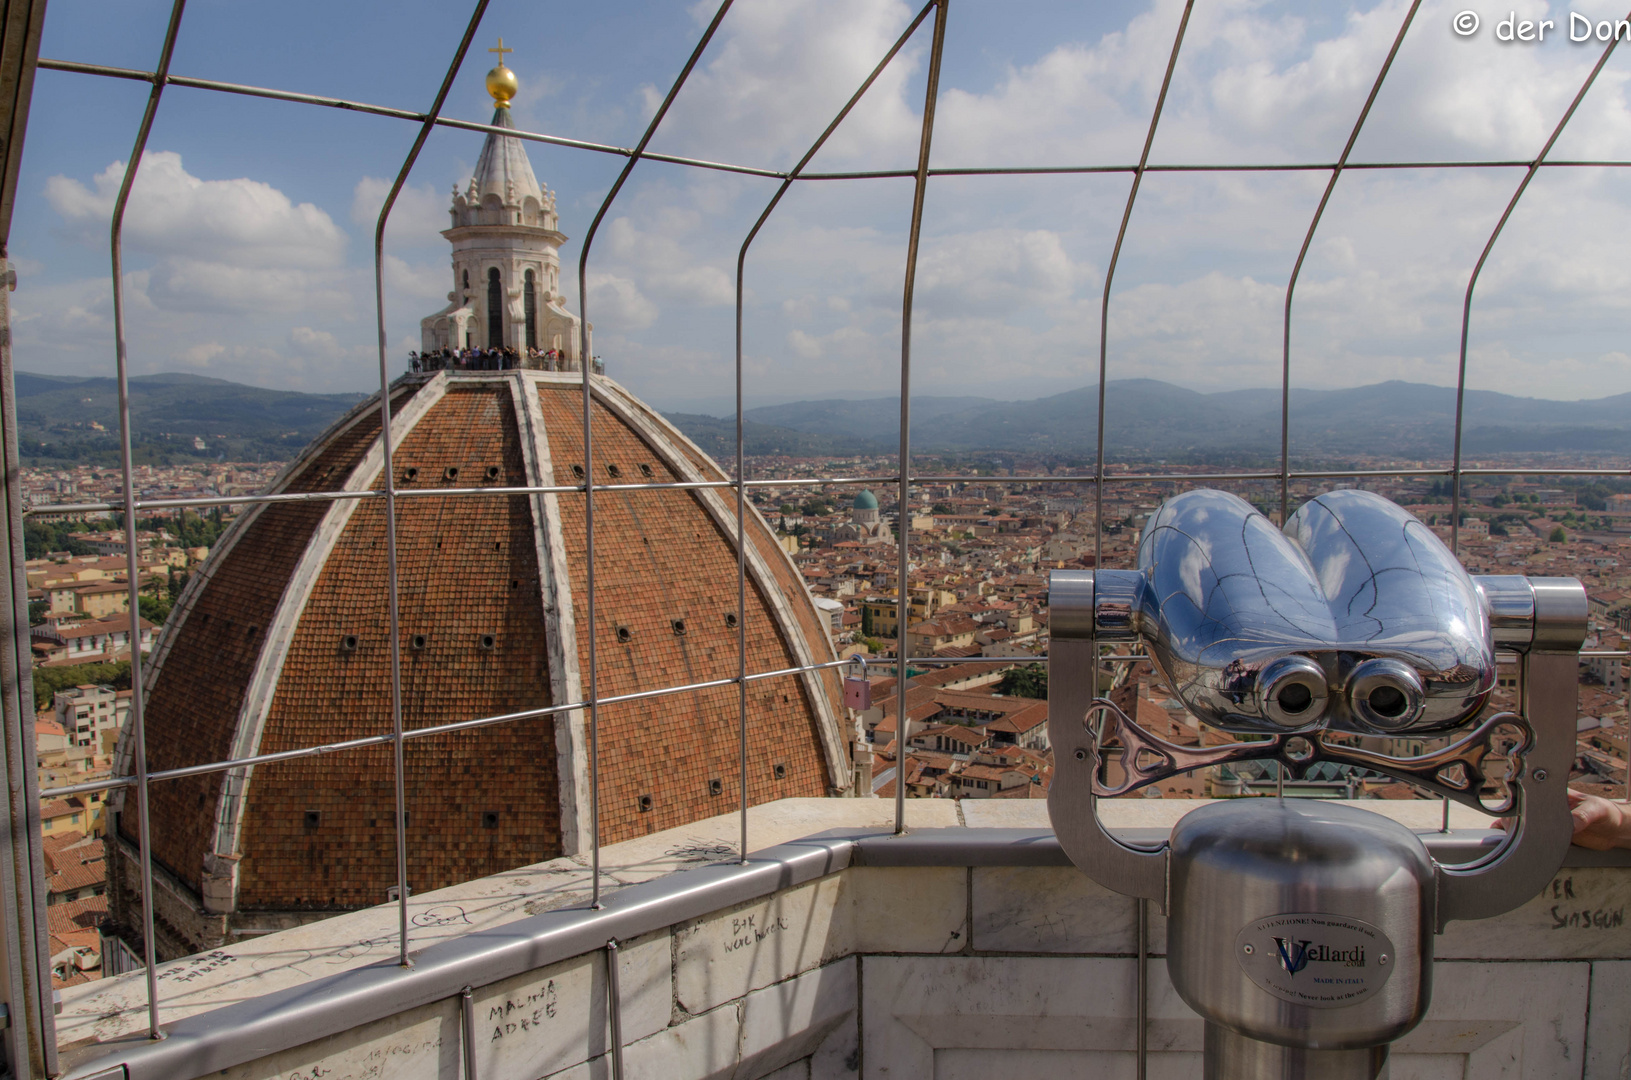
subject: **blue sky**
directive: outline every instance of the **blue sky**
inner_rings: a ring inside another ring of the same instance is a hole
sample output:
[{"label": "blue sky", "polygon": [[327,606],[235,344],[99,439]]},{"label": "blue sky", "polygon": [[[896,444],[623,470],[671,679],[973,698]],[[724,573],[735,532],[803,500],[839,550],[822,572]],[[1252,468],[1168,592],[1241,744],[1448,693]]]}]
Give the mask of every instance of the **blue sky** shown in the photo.
[{"label": "blue sky", "polygon": [[[371,222],[416,132],[408,122],[173,87],[165,93],[126,229],[132,371],[188,371],[262,385],[321,391],[375,388]],[[1100,293],[1129,178],[1081,175],[1043,178],[937,178],[929,184],[914,340],[915,392],[1024,398],[1095,381]],[[1117,271],[1109,318],[1110,377],[1153,377],[1205,390],[1278,385],[1283,290],[1325,174],[1149,175]],[[1349,173],[1339,184],[1302,274],[1293,321],[1293,385],[1345,387],[1394,378],[1453,384],[1466,275],[1522,173],[1516,169]],[[1182,6],[1175,0],[1098,4],[953,2],[933,157],[934,165],[1127,164],[1136,159]],[[721,412],[732,391],[732,290],[736,250],[775,182],[646,163],[614,206],[590,256],[589,317],[610,373],[659,406]],[[1279,163],[1335,160],[1408,5],[1198,0],[1152,161]],[[910,181],[801,184],[785,201],[749,255],[746,366],[750,402],[888,394],[898,388],[899,308]],[[1469,381],[1476,387],[1562,399],[1630,392],[1631,178],[1625,169],[1544,170],[1498,244],[1475,299]],[[37,82],[10,250],[21,280],[14,299],[19,367],[87,375],[113,372],[107,216],[146,96],[143,84],[44,71]],[[1355,161],[1521,159],[1536,153],[1601,50],[1555,31],[1543,44],[1499,44],[1492,35],[1499,18],[1626,17],[1607,3],[1481,5],[1424,2],[1355,152]],[[792,165],[916,11],[892,0],[738,0],[653,145],[666,152],[780,168]],[[492,110],[481,83],[500,33],[523,87],[513,112],[520,128],[631,146],[715,8],[672,4],[536,4],[494,0],[447,105],[447,115],[485,122]],[[432,98],[469,12],[447,4],[263,5],[191,0],[176,51],[175,72],[422,110]],[[482,136],[441,129],[429,141],[387,233],[388,333],[397,367],[451,286],[444,229],[449,188],[469,177]],[[816,169],[909,167],[914,156],[930,30],[927,24],[817,160]],[[157,60],[168,4],[54,0],[41,55],[143,69]],[[571,296],[581,238],[622,159],[531,143],[534,171],[558,194]],[[1621,46],[1553,155],[1631,160],[1631,46]],[[1463,39],[1449,25],[1464,7],[1482,14],[1481,31]]]}]

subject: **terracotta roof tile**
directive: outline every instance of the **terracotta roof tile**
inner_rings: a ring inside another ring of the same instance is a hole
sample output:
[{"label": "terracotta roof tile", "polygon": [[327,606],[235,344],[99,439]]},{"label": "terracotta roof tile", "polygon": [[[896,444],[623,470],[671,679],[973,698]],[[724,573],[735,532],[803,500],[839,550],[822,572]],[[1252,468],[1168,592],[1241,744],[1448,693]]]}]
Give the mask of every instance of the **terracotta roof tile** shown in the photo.
[{"label": "terracotta roof tile", "polygon": [[[396,509],[404,726],[414,728],[549,705],[551,681],[530,496],[398,499]],[[718,525],[696,492],[658,490],[596,494],[599,696],[727,677],[737,673],[735,520]],[[369,747],[256,767],[244,805],[238,907],[245,909],[337,909],[380,903],[396,880],[392,756],[388,747]],[[243,536],[209,565],[210,577],[176,627],[148,701],[149,761],[156,770],[224,758],[278,599],[332,503],[270,505],[237,527]],[[410,884],[417,893],[553,857],[562,851],[553,716],[494,725],[405,743]],[[303,602],[257,750],[269,753],[390,732],[390,666],[383,500],[359,500]],[[738,688],[728,686],[600,708],[601,840],[608,843],[733,809],[738,799]],[[528,481],[511,387],[516,375],[455,379],[394,450],[399,486],[527,486]],[[752,682],[748,689],[750,802],[827,793],[829,773],[813,706],[799,677]],[[211,836],[223,773],[152,786],[155,860],[196,890]],[[597,478],[675,480],[656,448],[598,402],[594,410]],[[571,466],[582,461],[581,397],[577,387],[543,381],[538,390],[555,482],[575,484]],[[287,484],[290,491],[340,486],[363,458],[379,429],[371,413],[321,447]],[[770,531],[754,515],[747,530],[818,660],[833,658],[823,623]],[[557,498],[578,629],[579,664],[588,678],[584,499],[567,493]],[[752,579],[745,613],[750,671],[778,670],[799,662]],[[719,469],[661,419],[645,412],[695,469],[715,479]],[[826,672],[820,680],[838,714],[839,675]]]}]

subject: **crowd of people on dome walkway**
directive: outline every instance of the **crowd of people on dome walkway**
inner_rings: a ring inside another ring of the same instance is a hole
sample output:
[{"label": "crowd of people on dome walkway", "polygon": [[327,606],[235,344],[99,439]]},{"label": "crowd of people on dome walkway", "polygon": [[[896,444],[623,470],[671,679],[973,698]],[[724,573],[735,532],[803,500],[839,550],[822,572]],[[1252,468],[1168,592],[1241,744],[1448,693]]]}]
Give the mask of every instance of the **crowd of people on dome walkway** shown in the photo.
[{"label": "crowd of people on dome walkway", "polygon": [[[578,371],[582,368],[577,360],[569,358],[558,349],[542,350],[530,347],[523,352],[512,347],[470,348],[460,350],[446,348],[422,353],[409,352],[410,368],[413,373],[444,371],[505,371],[509,370]],[[593,371],[598,374],[604,374],[604,364],[597,358],[593,358]]]}]

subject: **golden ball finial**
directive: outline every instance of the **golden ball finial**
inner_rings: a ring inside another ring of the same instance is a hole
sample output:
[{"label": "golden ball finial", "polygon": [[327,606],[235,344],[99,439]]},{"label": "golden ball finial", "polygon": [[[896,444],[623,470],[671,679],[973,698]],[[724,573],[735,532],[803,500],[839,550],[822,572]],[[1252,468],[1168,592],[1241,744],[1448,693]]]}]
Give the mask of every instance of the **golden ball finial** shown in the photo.
[{"label": "golden ball finial", "polygon": [[504,64],[504,55],[514,50],[505,47],[500,36],[497,48],[491,48],[487,50],[497,54],[499,63],[486,75],[486,89],[500,108],[507,108],[511,99],[515,96],[518,90],[518,82],[514,72]]},{"label": "golden ball finial", "polygon": [[502,64],[489,71],[486,77],[486,88],[499,107],[508,107],[510,101],[518,92],[518,83],[515,73]]}]

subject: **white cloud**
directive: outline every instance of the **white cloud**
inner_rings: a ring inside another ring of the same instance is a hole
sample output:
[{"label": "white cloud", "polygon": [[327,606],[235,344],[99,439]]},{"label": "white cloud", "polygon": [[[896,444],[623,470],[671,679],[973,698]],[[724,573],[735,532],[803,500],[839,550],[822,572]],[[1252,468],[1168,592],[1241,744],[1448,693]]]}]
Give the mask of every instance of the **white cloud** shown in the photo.
[{"label": "white cloud", "polygon": [[1079,279],[1091,276],[1072,262],[1057,231],[989,229],[932,239],[920,251],[916,296],[928,309],[959,310],[1022,306],[1051,306],[1069,301]]},{"label": "white cloud", "polygon": [[154,265],[147,293],[157,307],[171,311],[242,313],[250,312],[281,313],[319,309],[331,311],[351,307],[358,297],[345,288],[344,271],[314,272],[300,269],[245,267],[198,259],[168,258]]},{"label": "white cloud", "polygon": [[787,336],[788,344],[796,356],[808,360],[819,359],[823,353],[822,345],[818,340],[800,329],[793,329]]},{"label": "white cloud", "polygon": [[217,341],[211,341],[191,346],[181,351],[177,356],[183,363],[196,368],[205,368],[210,366],[211,362],[225,353],[227,349]]},{"label": "white cloud", "polygon": [[[160,151],[146,153],[134,184],[124,226],[125,245],[132,251],[210,260],[241,267],[330,268],[343,262],[347,238],[329,216],[311,203],[294,204],[286,195],[265,183],[249,179],[203,180],[186,172],[179,153]],[[46,199],[67,224],[101,240],[109,223],[126,164],[116,161],[94,177],[90,188],[77,179],[57,175],[47,179]]]},{"label": "white cloud", "polygon": [[595,326],[616,333],[644,329],[652,325],[660,313],[659,308],[644,296],[636,284],[628,278],[604,273],[589,273],[588,284],[593,303],[590,320]]},{"label": "white cloud", "polygon": [[447,302],[447,294],[454,283],[446,264],[411,263],[387,253],[384,258],[384,278],[388,291],[400,295],[402,299],[424,307],[423,315]]},{"label": "white cloud", "polygon": [[[418,246],[431,246],[445,250],[446,242],[439,234],[451,225],[448,207],[452,197],[439,195],[429,184],[420,186],[405,185],[398,195],[387,223],[388,243]],[[354,188],[350,214],[351,222],[371,243],[379,214],[392,183],[388,180],[367,176],[358,181]]]},{"label": "white cloud", "polygon": [[[656,139],[664,147],[684,144],[686,152],[719,159],[791,164],[821,132],[910,22],[915,10],[898,0],[741,0],[733,6],[703,61],[690,77]],[[902,93],[928,42],[932,18],[920,28],[917,39],[897,56],[831,140],[827,154],[851,159],[878,150],[899,158],[901,146],[915,150],[915,118]],[[649,85],[644,91],[647,116],[654,112],[665,91]],[[691,10],[699,24],[708,22],[716,9],[706,3]]]},{"label": "white cloud", "polygon": [[[347,264],[347,237],[326,212],[310,203],[297,203],[271,185],[249,178],[214,180],[191,175],[176,152],[147,153],[134,187],[125,227],[128,272],[125,278],[126,317],[132,372],[149,373],[182,367],[259,385],[295,385],[314,390],[347,389],[367,384],[374,352],[372,266]],[[20,363],[35,370],[102,370],[112,352],[111,297],[104,279],[55,283],[25,282],[18,298],[17,346]],[[86,182],[60,175],[48,180],[44,195],[71,236],[100,247],[125,166],[117,161]],[[403,352],[418,345],[417,321],[446,289],[434,269],[386,256],[387,308],[393,322],[392,346]]]},{"label": "white cloud", "polygon": [[289,332],[289,344],[301,352],[322,357],[335,358],[341,355],[343,351],[336,338],[332,333],[305,326],[296,326]]},{"label": "white cloud", "polygon": [[702,215],[690,206],[658,205],[647,228],[638,227],[630,216],[614,218],[608,229],[609,250],[618,268],[639,280],[642,286],[668,300],[683,304],[706,306],[735,306],[734,272],[708,262],[709,247],[687,241],[704,233]]},{"label": "white cloud", "polygon": [[[123,233],[129,255],[156,257],[144,282],[144,295],[156,308],[177,313],[251,313],[338,309],[356,303],[345,261],[347,238],[324,211],[309,203],[297,204],[268,184],[250,179],[204,180],[187,172],[178,153],[162,151],[146,153],[134,184]],[[125,167],[116,161],[94,177],[90,186],[61,174],[47,180],[46,199],[68,227],[87,241],[102,245]]]}]

